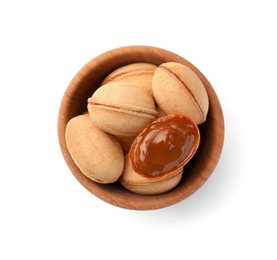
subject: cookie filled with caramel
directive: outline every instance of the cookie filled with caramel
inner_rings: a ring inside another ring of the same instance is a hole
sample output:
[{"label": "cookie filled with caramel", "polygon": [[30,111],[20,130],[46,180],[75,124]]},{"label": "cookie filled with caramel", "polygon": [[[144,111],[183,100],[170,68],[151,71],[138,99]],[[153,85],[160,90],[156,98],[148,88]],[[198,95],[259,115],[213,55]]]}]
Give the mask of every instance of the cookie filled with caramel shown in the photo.
[{"label": "cookie filled with caramel", "polygon": [[177,115],[170,115],[161,118],[153,122],[146,128],[145,128],[135,140],[130,150],[130,158],[132,166],[137,173],[145,175],[149,177],[165,176],[169,174],[173,171],[186,164],[192,157],[198,148],[200,140],[200,136],[198,128],[188,117]]},{"label": "cookie filled with caramel", "polygon": [[[128,171],[124,171],[120,179],[121,182],[125,188],[132,190],[132,191],[145,194],[143,187],[147,190],[147,194],[157,194],[155,191],[149,190],[150,184],[158,191],[157,186],[159,183],[163,187],[162,192],[166,192],[176,186],[180,180],[183,173],[183,168],[195,154],[199,146],[200,140],[200,135],[198,127],[190,118],[179,115],[167,115],[169,116],[162,117],[154,121],[143,130],[135,139],[130,149],[129,156],[129,160],[130,166]],[[172,178],[178,175],[173,185]],[[169,186],[165,185],[168,181]]]}]

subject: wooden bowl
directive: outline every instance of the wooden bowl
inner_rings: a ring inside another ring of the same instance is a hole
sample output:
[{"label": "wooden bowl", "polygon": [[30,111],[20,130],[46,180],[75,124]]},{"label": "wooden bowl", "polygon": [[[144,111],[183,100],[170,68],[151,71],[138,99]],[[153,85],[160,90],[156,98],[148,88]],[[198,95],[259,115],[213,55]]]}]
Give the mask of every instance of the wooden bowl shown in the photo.
[{"label": "wooden bowl", "polygon": [[[65,160],[69,168],[78,181],[88,190],[96,196],[109,203],[123,208],[144,210],[160,208],[174,204],[188,197],[203,185],[213,171],[219,159],[223,145],[224,135],[224,122],[223,115],[220,103],[214,90],[206,78],[196,67],[186,60],[176,54],[160,48],[145,46],[128,46],[111,50],[98,56],[86,64],[75,76],[70,83],[63,97],[60,107],[58,119],[58,134],[61,150]],[[99,86],[102,80],[112,71],[124,65],[136,62],[146,62],[158,65],[170,61],[182,63],[189,67],[199,76],[207,90],[210,104],[206,122],[199,126],[201,135],[201,140],[200,147],[194,158],[187,164],[182,179],[176,188],[166,193],[159,195],[140,195],[131,192],[122,187],[119,183],[107,184],[101,184],[93,182],[84,175],[80,171],[74,163],[68,151],[65,140],[65,131],[67,123],[70,119],[82,113],[87,110],[87,100]]]}]

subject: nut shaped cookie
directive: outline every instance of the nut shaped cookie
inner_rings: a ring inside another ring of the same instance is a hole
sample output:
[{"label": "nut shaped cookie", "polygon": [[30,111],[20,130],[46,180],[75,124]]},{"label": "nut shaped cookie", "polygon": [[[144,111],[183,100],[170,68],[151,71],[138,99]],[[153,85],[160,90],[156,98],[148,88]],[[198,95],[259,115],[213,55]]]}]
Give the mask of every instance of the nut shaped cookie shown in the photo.
[{"label": "nut shaped cookie", "polygon": [[172,177],[166,179],[162,178],[162,179],[157,178],[155,179],[144,176],[135,172],[132,168],[129,160],[129,156],[127,153],[125,156],[125,163],[124,170],[120,178],[119,179],[120,183],[127,189],[135,193],[146,195],[152,195],[164,193],[172,189],[177,186],[180,181],[182,177],[183,171],[183,167],[178,169],[178,173],[177,173]]},{"label": "nut shaped cookie", "polygon": [[153,98],[148,94],[139,88],[119,82],[111,82],[102,86],[95,91],[91,98],[88,99],[88,109],[91,120],[102,130],[111,134],[119,136],[133,136],[137,134],[146,126],[151,122],[157,118],[157,112],[155,109],[155,104]]},{"label": "nut shaped cookie", "polygon": [[157,67],[156,65],[149,63],[133,63],[121,67],[117,69],[111,73],[106,77],[102,83],[102,85],[103,85],[110,82],[120,82],[140,88],[152,96],[153,96],[152,89],[152,79],[154,72],[154,71]]},{"label": "nut shaped cookie", "polygon": [[206,120],[209,104],[208,96],[205,88],[202,82],[196,74],[196,73],[186,66],[182,64],[174,62],[168,62],[160,65],[155,71],[153,76],[152,87],[154,97],[159,107],[167,114],[177,114],[186,116],[192,119],[195,124],[201,124]]},{"label": "nut shaped cookie", "polygon": [[70,120],[67,125],[65,134],[66,136],[66,144],[69,152],[75,164],[85,176],[94,181],[101,183],[111,183],[116,181],[122,173],[124,165],[124,156],[121,147],[114,137],[104,132],[94,125],[88,114],[84,114],[75,117]]},{"label": "nut shaped cookie", "polygon": [[177,174],[181,168],[189,162],[197,151],[200,143],[200,133],[198,127],[192,120],[187,117],[178,115],[169,115],[160,118],[154,121],[150,124],[142,131],[139,134],[133,142],[129,152],[129,159],[133,170],[139,174],[146,176],[154,182],[156,178],[159,180],[167,179]]}]

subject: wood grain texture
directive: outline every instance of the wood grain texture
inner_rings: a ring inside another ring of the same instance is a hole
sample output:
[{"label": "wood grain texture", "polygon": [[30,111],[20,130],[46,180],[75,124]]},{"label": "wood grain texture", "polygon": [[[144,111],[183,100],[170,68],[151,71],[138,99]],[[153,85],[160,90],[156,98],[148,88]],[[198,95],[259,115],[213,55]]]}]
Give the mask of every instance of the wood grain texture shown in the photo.
[{"label": "wood grain texture", "polygon": [[[220,157],[223,145],[224,137],[224,123],[223,114],[219,100],[212,86],[203,74],[193,65],[185,59],[176,54],[163,49],[147,46],[128,46],[115,49],[102,54],[98,56],[86,64],[74,77],[66,90],[61,103],[58,118],[58,134],[61,150],[65,160],[69,168],[78,181],[88,190],[96,196],[105,201],[113,205],[124,208],[142,210],[156,209],[168,206],[176,203],[188,197],[202,186],[212,173]],[[67,122],[73,117],[86,111],[87,104],[87,100],[98,87],[104,78],[114,70],[124,65],[137,62],[145,62],[152,63],[156,65],[170,61],[179,62],[191,68],[199,77],[203,83],[207,91],[209,99],[209,110],[206,122],[199,126],[201,137],[200,148],[192,160],[185,167],[185,171],[181,181],[177,187],[166,193],[159,195],[141,195],[130,192],[117,183],[105,185],[96,183],[92,181],[82,174],[73,161],[66,146],[65,137],[65,130]]]}]

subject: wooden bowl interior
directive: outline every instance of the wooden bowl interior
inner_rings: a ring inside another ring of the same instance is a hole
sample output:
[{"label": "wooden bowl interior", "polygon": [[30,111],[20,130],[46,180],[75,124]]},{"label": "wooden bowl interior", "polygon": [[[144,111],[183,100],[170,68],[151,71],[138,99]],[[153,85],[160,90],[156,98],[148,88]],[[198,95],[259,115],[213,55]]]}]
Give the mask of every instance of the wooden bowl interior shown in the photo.
[{"label": "wooden bowl interior", "polygon": [[[65,161],[73,174],[82,185],[92,193],[101,199],[111,204],[121,207],[131,209],[139,209],[143,210],[160,208],[174,204],[186,198],[203,185],[214,169],[220,156],[222,148],[224,136],[224,123],[222,111],[220,104],[215,92],[210,84],[203,74],[193,65],[183,58],[173,53],[166,50],[154,47],[144,46],[129,46],[115,49],[100,55],[89,62],[77,73],[70,83],[61,102],[58,120],[58,133],[60,145]],[[136,194],[129,191],[124,188],[118,183],[105,185],[96,183],[92,181],[82,174],[73,161],[66,146],[65,137],[65,130],[68,121],[75,116],[87,111],[87,100],[99,86],[103,79],[112,71],[124,65],[136,62],[146,62],[158,65],[168,61],[173,61],[181,63],[191,68],[199,77],[202,81],[207,91],[209,98],[209,110],[206,122],[199,126],[201,137],[200,147],[193,159],[186,165],[182,179],[178,186],[169,192],[159,195],[153,195],[149,196]]]}]

